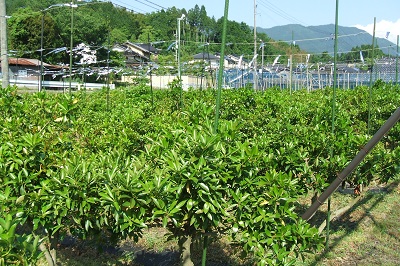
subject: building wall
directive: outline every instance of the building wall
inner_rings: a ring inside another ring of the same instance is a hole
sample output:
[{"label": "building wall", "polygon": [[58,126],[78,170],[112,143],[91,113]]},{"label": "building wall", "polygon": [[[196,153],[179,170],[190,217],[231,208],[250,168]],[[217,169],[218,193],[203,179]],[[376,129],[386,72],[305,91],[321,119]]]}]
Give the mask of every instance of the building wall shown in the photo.
[{"label": "building wall", "polygon": [[[188,90],[190,87],[194,88],[198,88],[202,87],[203,88],[212,87],[213,85],[213,81],[209,78],[203,77],[203,79],[200,78],[202,77],[192,76],[182,76],[182,86],[184,90]],[[168,88],[168,84],[172,82],[174,79],[178,79],[176,75],[171,75],[157,76],[153,75],[155,76],[151,76],[153,88],[164,89]],[[122,82],[130,83],[134,83],[133,82],[136,77],[137,76],[123,76],[121,79]]]},{"label": "building wall", "polygon": [[30,66],[28,69],[27,66],[9,66],[9,74],[10,78],[14,79],[31,80],[39,80],[40,76],[40,67],[34,66]]}]

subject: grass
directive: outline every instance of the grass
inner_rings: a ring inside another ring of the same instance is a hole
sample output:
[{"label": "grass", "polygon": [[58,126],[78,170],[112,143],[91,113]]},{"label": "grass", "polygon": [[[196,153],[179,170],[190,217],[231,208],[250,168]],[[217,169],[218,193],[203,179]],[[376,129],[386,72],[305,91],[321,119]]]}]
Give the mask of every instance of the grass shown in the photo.
[{"label": "grass", "polygon": [[[308,254],[304,262],[300,261],[296,263],[297,266],[310,265],[399,265],[400,259],[400,211],[400,179],[387,185],[374,185],[364,190],[353,207],[332,221],[330,225],[331,230],[329,248],[318,254]],[[67,266],[83,265],[88,266],[108,265],[159,266],[171,266],[178,265],[178,246],[176,240],[167,240],[165,228],[153,228],[145,231],[142,239],[137,243],[127,240],[119,242],[118,247],[106,246],[100,252],[89,242],[72,241],[67,245],[62,245],[57,252],[58,265]],[[232,266],[241,265],[254,265],[250,258],[244,259],[240,257],[240,250],[231,246],[228,238],[223,238],[213,244],[208,250],[208,266],[228,265]],[[354,201],[355,197],[352,193],[346,193],[350,190],[343,190],[335,193],[332,199],[332,213]],[[326,205],[325,203],[310,222],[319,226],[326,215]],[[200,245],[195,245],[193,252],[196,265],[201,265],[201,250]],[[45,261],[41,261],[41,265],[46,265]]]},{"label": "grass", "polygon": [[[360,199],[352,208],[336,219],[331,222],[331,232],[329,246],[324,252],[308,256],[305,262],[298,263],[297,265],[399,265],[400,259],[400,225],[400,181],[396,181],[386,186],[373,186],[363,192]],[[336,192],[334,197],[337,201],[342,202],[341,198],[350,197]]]}]

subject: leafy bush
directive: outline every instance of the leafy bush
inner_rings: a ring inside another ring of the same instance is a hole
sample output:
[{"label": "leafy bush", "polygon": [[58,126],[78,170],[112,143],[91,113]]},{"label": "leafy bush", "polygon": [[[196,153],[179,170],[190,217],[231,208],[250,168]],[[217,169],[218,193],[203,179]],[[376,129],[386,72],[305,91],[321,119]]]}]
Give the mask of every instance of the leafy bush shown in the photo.
[{"label": "leafy bush", "polygon": [[[337,91],[336,116],[332,121],[331,90],[286,92],[272,89],[264,92],[255,92],[251,90],[224,90],[222,94],[221,113],[217,135],[213,131],[215,91],[208,90],[184,92],[181,105],[179,81],[174,81],[170,90],[154,91],[154,104],[147,85],[93,93],[55,94],[41,93],[19,95],[13,87],[0,91],[1,112],[0,178],[2,233],[11,235],[0,246],[14,255],[6,260],[34,261],[37,257],[37,235],[51,242],[52,248],[65,233],[84,238],[95,238],[105,234],[116,240],[128,237],[139,240],[145,227],[164,225],[187,251],[193,238],[202,240],[205,247],[221,234],[229,235],[261,264],[289,264],[304,253],[319,250],[322,240],[315,229],[299,218],[295,202],[299,196],[323,190],[367,142],[373,132],[379,128],[400,103],[399,87],[374,87],[372,105],[369,104],[369,88],[361,87],[354,90]],[[399,164],[395,162],[399,155],[400,126],[396,125],[348,180],[356,184],[367,184],[373,180],[388,181],[399,174]],[[23,223],[26,233],[13,235],[13,230]]]}]

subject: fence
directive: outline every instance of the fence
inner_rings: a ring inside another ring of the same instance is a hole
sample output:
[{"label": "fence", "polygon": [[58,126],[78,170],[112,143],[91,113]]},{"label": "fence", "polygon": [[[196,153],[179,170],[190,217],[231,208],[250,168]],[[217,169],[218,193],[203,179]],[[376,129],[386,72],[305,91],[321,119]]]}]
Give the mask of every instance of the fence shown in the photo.
[{"label": "fence", "polygon": [[[71,89],[74,90],[95,90],[104,88],[109,86],[111,90],[112,89],[115,89],[115,84],[93,83],[87,83],[71,82]],[[36,80],[13,79],[10,79],[9,82],[10,85],[14,85],[21,88],[35,89],[39,90],[39,86],[40,86],[39,82]],[[69,89],[69,81],[42,81],[42,89],[57,89],[61,90]]]}]

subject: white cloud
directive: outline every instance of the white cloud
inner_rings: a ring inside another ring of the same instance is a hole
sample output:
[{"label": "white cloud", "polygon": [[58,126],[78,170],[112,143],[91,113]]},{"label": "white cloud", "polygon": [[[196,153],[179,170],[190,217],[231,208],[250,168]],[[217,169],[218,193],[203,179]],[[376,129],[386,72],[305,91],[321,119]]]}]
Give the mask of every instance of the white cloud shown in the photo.
[{"label": "white cloud", "polygon": [[[395,44],[397,43],[397,35],[400,35],[400,19],[399,19],[395,22],[384,20],[382,20],[378,22],[376,22],[376,26],[375,33],[376,37],[385,38],[388,31],[389,32],[390,32],[388,40]],[[364,30],[372,35],[373,33],[373,28],[374,24],[372,22],[371,24],[365,25],[355,25],[354,27]]]}]

